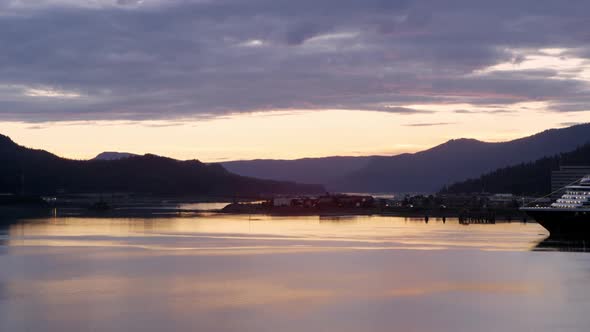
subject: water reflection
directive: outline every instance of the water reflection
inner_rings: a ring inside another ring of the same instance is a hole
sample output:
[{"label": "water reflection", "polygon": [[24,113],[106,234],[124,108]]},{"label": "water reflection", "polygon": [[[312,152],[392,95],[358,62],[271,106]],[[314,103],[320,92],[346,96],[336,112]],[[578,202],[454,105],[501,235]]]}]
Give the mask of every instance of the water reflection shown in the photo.
[{"label": "water reflection", "polygon": [[10,245],[29,246],[116,246],[160,250],[190,250],[211,253],[238,254],[255,251],[268,253],[289,251],[300,252],[303,248],[307,251],[376,249],[436,249],[471,248],[481,250],[528,250],[543,238],[544,230],[536,224],[507,223],[492,225],[471,224],[468,228],[461,225],[457,219],[446,220],[432,219],[427,223],[418,219],[404,219],[396,217],[376,217],[364,216],[342,217],[279,217],[259,216],[255,219],[245,216],[210,215],[193,218],[53,218],[34,222],[22,222],[10,226]]},{"label": "water reflection", "polygon": [[52,218],[19,221],[3,225],[5,254],[0,257],[0,331],[76,331],[80,330],[175,331],[458,331],[556,331],[560,330],[585,331],[590,323],[586,310],[590,305],[589,273],[590,255],[571,253],[546,253],[529,251],[548,235],[538,224],[506,223],[463,226],[455,219],[439,220],[431,218],[428,223],[393,217],[346,217],[342,218],[284,217],[211,215],[194,218]]},{"label": "water reflection", "polygon": [[356,223],[359,221],[357,217],[352,215],[346,216],[334,216],[323,215],[319,216],[319,222],[322,223]]},{"label": "water reflection", "polygon": [[12,226],[20,223],[21,224],[25,222],[22,218],[10,215],[11,214],[0,214],[0,255],[6,251],[6,248],[10,234],[10,230]]},{"label": "water reflection", "polygon": [[192,203],[180,204],[179,207],[180,209],[189,210],[220,210],[222,209],[231,203],[232,202],[216,202],[212,203]]},{"label": "water reflection", "polygon": [[3,254],[6,249],[5,248],[5,247],[7,243],[8,235],[8,231],[10,227],[10,223],[7,221],[0,221],[0,254]]},{"label": "water reflection", "polygon": [[572,252],[590,252],[590,239],[576,238],[552,237],[550,236],[538,243],[534,248],[535,251],[549,251]]}]

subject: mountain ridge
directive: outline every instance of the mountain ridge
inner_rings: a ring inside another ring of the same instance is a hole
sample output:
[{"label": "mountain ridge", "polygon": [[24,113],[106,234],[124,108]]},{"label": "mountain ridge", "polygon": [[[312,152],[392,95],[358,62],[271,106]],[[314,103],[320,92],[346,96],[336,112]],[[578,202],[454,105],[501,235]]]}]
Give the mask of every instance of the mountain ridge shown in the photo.
[{"label": "mountain ridge", "polygon": [[483,191],[494,193],[511,193],[517,195],[532,195],[543,196],[549,194],[551,190],[551,184],[550,180],[552,171],[558,170],[560,165],[564,164],[572,166],[590,165],[590,143],[582,146],[570,152],[563,153],[556,155],[539,159],[534,161],[497,169],[491,172],[483,174],[477,178],[473,178],[451,184],[440,191],[442,193],[471,193]]},{"label": "mountain ridge", "polygon": [[[330,190],[360,192],[435,192],[444,185],[483,174],[498,168],[533,160],[563,152],[570,151],[583,144],[590,141],[590,124],[579,124],[570,127],[545,130],[536,134],[504,142],[487,142],[469,138],[453,139],[425,150],[412,153],[407,153],[391,156],[341,157],[355,160],[354,164],[337,165],[333,163],[327,165],[322,162],[322,158],[313,159],[314,168],[309,165],[302,167],[305,159],[272,161],[272,162],[231,161],[221,163],[228,169],[238,174],[263,177],[274,179],[280,175],[282,179],[304,181],[311,179],[323,184]],[[335,157],[325,157],[326,161]]]},{"label": "mountain ridge", "polygon": [[1,135],[0,140],[0,192],[36,194],[53,194],[63,191],[70,193],[97,192],[129,192],[146,194],[238,196],[256,196],[268,194],[324,193],[323,186],[281,181],[264,180],[232,174],[219,164],[205,164],[195,159],[183,161],[149,154],[114,160],[76,160],[61,158],[46,151],[27,148],[14,143],[8,136]]},{"label": "mountain ridge", "polygon": [[138,156],[138,154],[137,154],[126,152],[106,151],[98,154],[98,155],[91,159],[92,160],[115,160]]},{"label": "mountain ridge", "polygon": [[[540,158],[570,151],[590,141],[590,124],[579,124],[567,128],[549,129],[533,135],[503,142],[486,142],[470,138],[453,139],[422,151],[391,156],[337,156],[314,158],[304,158],[292,160],[270,159],[241,160],[218,163],[222,169],[232,176],[239,176],[252,179],[263,179],[274,181],[275,185],[288,181],[293,185],[297,183],[322,183],[329,191],[358,192],[434,192],[449,184],[476,177],[499,168],[536,160]],[[87,161],[75,161],[58,157],[44,150],[37,150],[21,147],[27,151],[36,151],[36,159],[59,160],[60,163],[77,162],[85,163],[98,171],[105,171],[94,163],[107,162],[115,163],[107,165],[125,165],[129,162],[139,164],[149,162],[167,160],[167,167],[177,167],[181,164],[203,169],[210,167],[210,171],[216,168],[215,163],[207,164],[197,160],[183,161],[147,154],[142,156],[123,152],[104,152],[113,159],[104,160],[95,158]],[[0,135],[0,145],[10,146],[13,151],[17,145],[8,136]],[[128,176],[136,176],[131,171]],[[319,192],[319,186],[314,189]]]}]

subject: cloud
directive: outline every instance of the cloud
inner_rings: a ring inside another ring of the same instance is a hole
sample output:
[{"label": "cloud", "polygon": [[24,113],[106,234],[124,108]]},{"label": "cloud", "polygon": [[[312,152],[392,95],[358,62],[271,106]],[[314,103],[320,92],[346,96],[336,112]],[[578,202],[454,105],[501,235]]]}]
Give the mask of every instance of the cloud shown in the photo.
[{"label": "cloud", "polygon": [[65,99],[74,98],[78,98],[82,96],[75,92],[61,91],[56,89],[50,88],[26,88],[23,93],[26,96],[32,97],[55,98],[61,98]]},{"label": "cloud", "polygon": [[517,111],[503,109],[499,109],[473,110],[466,110],[462,109],[460,110],[455,110],[454,113],[461,114],[509,114],[514,113]]},{"label": "cloud", "polygon": [[454,124],[454,122],[437,122],[435,123],[414,123],[404,124],[404,126],[413,127],[422,127],[441,126]]},{"label": "cloud", "polygon": [[405,114],[407,115],[412,114],[424,114],[435,113],[434,111],[428,110],[422,110],[405,107],[387,106],[382,106],[384,107],[380,107],[376,108],[377,111],[381,111],[390,113]]},{"label": "cloud", "polygon": [[569,127],[583,124],[587,124],[584,122],[563,122],[559,124],[560,126],[565,127]]},{"label": "cloud", "polygon": [[219,0],[215,1],[183,0],[158,1],[102,0],[88,2],[69,0],[41,0],[32,2],[0,2],[0,119],[33,122],[91,120],[153,120],[216,117],[245,112],[288,110],[354,109],[412,115],[426,112],[406,106],[415,104],[464,103],[479,106],[499,105],[508,112],[515,103],[546,100],[552,111],[563,112],[587,110],[590,80],[589,22],[584,15],[590,10],[588,1],[573,1],[566,6],[557,2],[525,0],[517,1],[419,0],[313,0]]},{"label": "cloud", "polygon": [[30,126],[26,127],[26,129],[33,130],[38,130],[47,128],[46,126],[36,125],[32,125],[34,126]]},{"label": "cloud", "polygon": [[138,5],[144,2],[142,1],[144,0],[117,0],[116,3],[123,6],[134,5]]}]

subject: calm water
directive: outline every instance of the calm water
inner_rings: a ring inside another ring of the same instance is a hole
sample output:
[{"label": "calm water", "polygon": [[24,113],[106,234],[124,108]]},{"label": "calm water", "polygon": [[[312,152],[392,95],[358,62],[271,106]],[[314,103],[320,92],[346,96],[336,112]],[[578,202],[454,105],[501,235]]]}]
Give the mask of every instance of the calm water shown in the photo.
[{"label": "calm water", "polygon": [[425,222],[391,217],[320,218],[316,217],[283,218],[209,215],[199,217],[155,219],[99,219],[65,218],[17,221],[0,228],[0,331],[9,331],[303,331],[587,331],[590,326],[590,254],[577,252],[531,251],[548,235],[539,225],[516,223],[488,225],[461,225],[455,220]]}]

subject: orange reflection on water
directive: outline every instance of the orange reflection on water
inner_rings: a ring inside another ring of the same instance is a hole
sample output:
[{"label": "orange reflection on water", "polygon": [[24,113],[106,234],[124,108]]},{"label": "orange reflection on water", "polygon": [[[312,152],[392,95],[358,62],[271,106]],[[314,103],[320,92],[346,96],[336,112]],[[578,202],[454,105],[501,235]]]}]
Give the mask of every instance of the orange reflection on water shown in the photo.
[{"label": "orange reflection on water", "polygon": [[484,250],[526,250],[545,237],[546,232],[537,224],[505,223],[490,225],[461,225],[455,220],[449,220],[445,223],[433,221],[427,224],[422,221],[393,217],[371,217],[363,216],[346,218],[344,222],[327,220],[316,217],[287,217],[211,215],[197,218],[124,219],[62,218],[17,224],[12,226],[10,232],[10,244],[25,246],[115,246],[166,251],[173,250],[215,254],[239,254],[243,251],[263,253],[283,252],[291,250],[295,252],[308,251],[375,249],[412,249],[431,250],[473,248]]},{"label": "orange reflection on water", "polygon": [[[198,218],[121,219],[69,218],[25,221],[10,226],[5,246],[0,254],[0,266],[10,268],[0,270],[0,331],[39,330],[105,330],[298,331],[391,331],[473,331],[475,325],[505,330],[524,320],[528,327],[545,318],[579,326],[587,326],[586,315],[576,315],[568,304],[573,296],[582,308],[590,304],[590,293],[586,286],[590,278],[583,270],[590,262],[582,257],[527,251],[545,234],[538,224],[461,225],[455,220],[423,222],[392,217],[356,217],[333,221],[312,217],[286,218],[212,215]],[[553,313],[539,317],[536,312]]]}]

